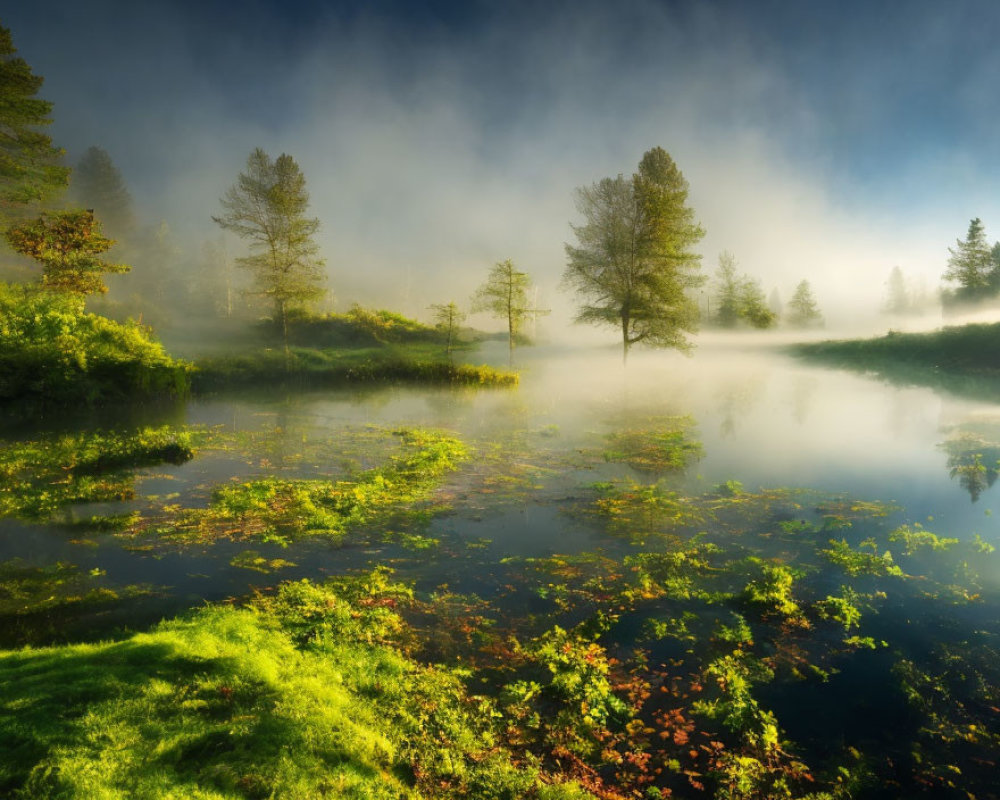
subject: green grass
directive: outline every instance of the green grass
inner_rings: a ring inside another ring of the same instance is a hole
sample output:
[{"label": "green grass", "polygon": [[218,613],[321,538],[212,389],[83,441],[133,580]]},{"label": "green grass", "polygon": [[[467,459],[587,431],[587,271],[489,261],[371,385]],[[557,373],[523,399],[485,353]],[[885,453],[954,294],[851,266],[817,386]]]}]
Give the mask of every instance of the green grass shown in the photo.
[{"label": "green grass", "polygon": [[383,346],[355,349],[322,349],[292,348],[288,357],[280,349],[266,349],[255,352],[198,360],[193,378],[193,389],[197,392],[218,391],[233,387],[257,385],[290,384],[309,386],[329,386],[391,382],[493,386],[513,386],[519,382],[517,373],[481,365],[455,365],[443,360],[438,345]]},{"label": "green grass", "polygon": [[185,394],[188,390],[190,365],[171,358],[145,327],[133,322],[119,323],[98,315],[85,313],[82,299],[30,286],[0,284],[0,402],[29,403],[36,406],[61,406],[81,403],[91,405],[113,401],[133,401]]},{"label": "green grass", "polygon": [[961,393],[994,398],[1000,385],[1000,323],[946,327],[929,333],[905,333],[891,332],[884,336],[868,339],[831,341],[798,344],[791,347],[790,352],[801,357],[842,368],[876,372],[893,381],[939,386]]},{"label": "green grass", "polygon": [[547,786],[532,765],[518,762],[496,742],[483,701],[468,697],[455,673],[421,665],[408,658],[397,643],[405,627],[394,606],[407,600],[408,591],[376,572],[362,578],[319,585],[303,582],[286,585],[276,595],[243,608],[211,606],[122,640],[0,653],[0,753],[0,794],[9,798],[104,800],[243,800],[250,798],[356,798],[360,800],[470,797],[581,800],[591,796],[571,784]]}]

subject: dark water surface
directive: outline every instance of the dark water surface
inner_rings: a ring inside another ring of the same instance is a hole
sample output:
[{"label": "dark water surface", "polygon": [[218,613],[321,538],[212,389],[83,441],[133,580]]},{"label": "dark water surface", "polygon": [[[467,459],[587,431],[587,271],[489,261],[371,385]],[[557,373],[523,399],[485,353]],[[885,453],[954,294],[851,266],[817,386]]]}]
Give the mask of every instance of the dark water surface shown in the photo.
[{"label": "dark water surface", "polygon": [[[345,478],[383,463],[393,448],[391,429],[422,426],[452,433],[470,445],[474,456],[445,480],[434,498],[441,506],[418,519],[398,519],[386,530],[356,531],[339,538],[313,537],[288,544],[222,539],[195,543],[81,533],[62,524],[0,520],[0,561],[47,568],[58,563],[74,565],[80,574],[98,571],[87,586],[144,588],[132,600],[95,606],[69,606],[3,616],[0,639],[4,645],[72,640],[142,627],[185,608],[248,593],[292,578],[315,578],[377,564],[390,564],[425,597],[444,588],[493,601],[506,616],[531,615],[545,606],[537,591],[511,589],[527,559],[595,552],[619,558],[637,545],[580,508],[591,502],[595,482],[630,479],[648,483],[654,478],[602,458],[609,434],[670,415],[689,415],[705,456],[684,475],[670,478],[672,486],[697,496],[726,481],[738,481],[746,492],[783,487],[806,488],[823,495],[898,505],[880,529],[918,523],[939,536],[1000,546],[995,460],[968,444],[964,462],[946,444],[974,432],[977,444],[1000,442],[1000,403],[970,401],[928,389],[894,387],[866,377],[806,366],[769,350],[706,344],[692,358],[670,353],[637,354],[623,373],[617,352],[541,349],[521,352],[522,385],[513,390],[389,387],[299,393],[281,390],[195,400],[164,412],[152,412],[142,423],[199,426],[243,437],[240,447],[202,450],[189,463],[138,469],[136,500],[71,510],[80,515],[159,507],[165,502],[204,509],[216,484],[268,475]],[[844,658],[826,681],[776,682],[760,689],[761,703],[774,711],[789,736],[817,759],[836,746],[888,747],[894,731],[916,729],[921,723],[902,699],[893,670],[901,658],[929,657],[940,644],[997,646],[1000,557],[982,550],[935,554],[936,566],[918,556],[906,563],[907,571],[972,569],[975,602],[943,602],[939,592],[910,591],[893,598],[864,626],[864,634],[893,644]],[[245,551],[294,563],[263,574],[240,565],[233,558]],[[843,576],[814,572],[811,581],[836,593]],[[653,656],[670,657],[677,644],[652,645]],[[775,541],[774,556],[787,554],[787,545]],[[626,639],[631,621],[623,617],[619,627]],[[818,518],[808,503],[802,516]],[[864,521],[850,535],[862,538]]]}]

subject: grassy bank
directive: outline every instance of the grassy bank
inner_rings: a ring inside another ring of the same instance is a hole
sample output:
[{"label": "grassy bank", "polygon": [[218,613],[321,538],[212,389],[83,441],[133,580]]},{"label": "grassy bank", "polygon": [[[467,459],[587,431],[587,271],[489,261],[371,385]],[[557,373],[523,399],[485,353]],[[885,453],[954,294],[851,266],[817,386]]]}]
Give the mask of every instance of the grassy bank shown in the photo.
[{"label": "grassy bank", "polygon": [[281,349],[265,349],[249,353],[198,360],[192,381],[194,392],[210,392],[245,386],[283,384],[320,387],[362,383],[394,382],[491,386],[512,386],[518,383],[517,373],[482,365],[452,364],[441,359],[440,347],[433,345],[406,345],[347,349],[291,348],[288,357]]},{"label": "grassy bank", "polygon": [[489,701],[468,696],[457,675],[445,669],[422,666],[404,654],[407,629],[395,608],[409,600],[409,590],[378,573],[319,585],[306,582],[286,584],[277,594],[242,607],[211,606],[143,633],[115,641],[0,653],[0,705],[10,723],[0,727],[0,793],[11,798],[186,798],[376,798],[531,797],[541,800],[583,800],[591,796],[572,784],[544,784],[538,768],[513,758],[490,729]]},{"label": "grassy bank", "polygon": [[888,379],[901,382],[938,386],[966,394],[995,396],[1000,384],[1000,323],[947,327],[928,333],[905,333],[891,332],[884,336],[868,339],[828,341],[795,345],[789,349],[794,355],[841,368],[876,372]]},{"label": "grassy bank", "polygon": [[189,388],[190,365],[170,357],[159,342],[152,339],[147,329],[133,321],[123,324],[84,311],[82,298],[31,287],[0,284],[0,402],[30,403],[35,406],[55,406],[139,400],[185,394]]}]

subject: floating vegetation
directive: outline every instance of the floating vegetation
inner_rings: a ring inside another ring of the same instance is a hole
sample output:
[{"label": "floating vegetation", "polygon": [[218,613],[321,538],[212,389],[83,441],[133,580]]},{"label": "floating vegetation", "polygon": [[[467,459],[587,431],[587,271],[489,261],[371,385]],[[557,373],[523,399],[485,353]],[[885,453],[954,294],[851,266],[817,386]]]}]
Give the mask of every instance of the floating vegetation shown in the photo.
[{"label": "floating vegetation", "polygon": [[656,474],[682,471],[701,459],[704,453],[701,443],[690,438],[689,434],[695,422],[691,417],[668,417],[649,427],[628,429],[614,432],[607,436],[608,448],[603,454],[606,461],[626,464],[638,472]]},{"label": "floating vegetation", "polygon": [[957,538],[950,538],[940,537],[930,531],[924,530],[918,522],[913,525],[904,525],[895,529],[888,534],[888,542],[899,543],[903,544],[903,553],[909,556],[921,551],[929,551],[938,552],[947,551],[960,542]]},{"label": "floating vegetation", "polygon": [[371,470],[354,481],[289,480],[271,478],[218,487],[213,493],[210,511],[193,516],[201,528],[221,522],[235,523],[241,535],[282,542],[298,537],[318,534],[341,535],[349,528],[366,524],[405,504],[425,499],[436,485],[437,479],[468,455],[465,446],[457,439],[428,431],[401,430],[396,432],[406,453],[393,458],[389,465]]},{"label": "floating vegetation", "polygon": [[293,562],[280,558],[268,559],[255,550],[244,550],[230,560],[230,565],[235,567],[252,570],[264,574],[269,574],[284,568],[298,566]]},{"label": "floating vegetation", "polygon": [[124,500],[134,496],[134,469],[165,463],[180,464],[193,457],[193,434],[168,427],[143,429],[131,434],[107,433],[89,433],[69,435],[45,440],[9,443],[0,450],[0,516],[15,516],[32,520],[47,520],[60,510],[74,504]]}]

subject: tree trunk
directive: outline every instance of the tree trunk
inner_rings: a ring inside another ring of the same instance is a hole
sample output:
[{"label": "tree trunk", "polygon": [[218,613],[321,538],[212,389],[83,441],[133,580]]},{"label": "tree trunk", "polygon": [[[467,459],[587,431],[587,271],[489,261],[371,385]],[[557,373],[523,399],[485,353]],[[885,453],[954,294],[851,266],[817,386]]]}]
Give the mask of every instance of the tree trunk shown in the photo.
[{"label": "tree trunk", "polygon": [[291,360],[288,338],[288,324],[285,303],[283,300],[279,300],[277,304],[282,328],[284,353],[285,357],[285,368],[286,372],[290,372]]},{"label": "tree trunk", "polygon": [[626,315],[622,315],[623,354],[623,367],[627,365],[628,351],[629,351],[630,343],[628,335],[629,320]]}]

